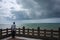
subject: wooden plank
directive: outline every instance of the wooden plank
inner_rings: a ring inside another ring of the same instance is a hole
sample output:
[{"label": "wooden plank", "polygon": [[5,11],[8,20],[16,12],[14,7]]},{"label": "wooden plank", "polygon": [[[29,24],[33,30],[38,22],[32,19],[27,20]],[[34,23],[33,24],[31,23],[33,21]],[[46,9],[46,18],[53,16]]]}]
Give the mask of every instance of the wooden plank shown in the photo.
[{"label": "wooden plank", "polygon": [[8,37],[8,27],[6,30],[6,34]]},{"label": "wooden plank", "polygon": [[59,29],[59,40],[60,40],[60,27]]},{"label": "wooden plank", "polygon": [[37,28],[38,35],[36,36],[40,37],[40,27]]},{"label": "wooden plank", "polygon": [[18,33],[19,31],[19,36],[20,34],[20,27]]},{"label": "wooden plank", "polygon": [[34,29],[32,27],[32,36],[34,36]]},{"label": "wooden plank", "polygon": [[53,37],[53,30],[51,28],[51,40]]},{"label": "wooden plank", "polygon": [[27,30],[27,34],[29,37],[29,27]]},{"label": "wooden plank", "polygon": [[2,37],[2,29],[0,29],[0,40]]},{"label": "wooden plank", "polygon": [[[49,37],[46,35],[49,35],[52,39],[54,35],[55,36],[59,36],[59,40],[60,38],[60,29],[58,30],[52,30],[40,29],[40,27],[39,27],[36,29],[31,29],[27,28],[25,29],[24,25],[23,28],[16,28],[16,33],[19,35],[23,34],[21,35],[28,35],[26,36],[30,35],[31,37],[34,36],[32,37],[36,36],[39,37],[43,37],[41,36],[40,36],[42,33],[43,36],[44,37]],[[5,32],[7,36],[10,31],[11,33],[11,29],[4,29],[1,31],[0,29],[0,34],[5,34]],[[1,37],[3,36],[1,35],[0,35]]]},{"label": "wooden plank", "polygon": [[46,38],[46,29],[44,29],[44,38]]}]

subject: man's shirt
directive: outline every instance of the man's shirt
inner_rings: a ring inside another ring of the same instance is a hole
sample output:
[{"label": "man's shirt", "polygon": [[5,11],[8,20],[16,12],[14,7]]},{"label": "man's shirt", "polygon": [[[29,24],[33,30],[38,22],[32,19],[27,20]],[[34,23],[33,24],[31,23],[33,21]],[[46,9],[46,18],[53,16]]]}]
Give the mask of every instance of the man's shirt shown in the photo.
[{"label": "man's shirt", "polygon": [[16,31],[16,25],[14,23],[12,26],[11,24],[11,29],[12,31]]}]

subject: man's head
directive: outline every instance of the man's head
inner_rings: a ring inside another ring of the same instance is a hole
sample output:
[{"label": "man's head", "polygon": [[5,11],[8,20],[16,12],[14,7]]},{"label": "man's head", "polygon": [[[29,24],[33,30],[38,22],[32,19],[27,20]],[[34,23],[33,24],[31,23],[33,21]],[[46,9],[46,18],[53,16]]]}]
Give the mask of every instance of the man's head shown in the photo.
[{"label": "man's head", "polygon": [[12,23],[15,24],[15,22]]}]

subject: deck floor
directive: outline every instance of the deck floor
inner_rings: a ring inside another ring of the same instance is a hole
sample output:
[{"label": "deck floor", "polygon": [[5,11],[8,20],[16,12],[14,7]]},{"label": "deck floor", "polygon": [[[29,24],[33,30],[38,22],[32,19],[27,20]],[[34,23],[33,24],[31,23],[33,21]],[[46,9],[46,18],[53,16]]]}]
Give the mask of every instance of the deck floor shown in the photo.
[{"label": "deck floor", "polygon": [[41,40],[43,39],[39,39],[29,38],[21,37],[17,37],[13,38],[9,37],[1,40]]}]

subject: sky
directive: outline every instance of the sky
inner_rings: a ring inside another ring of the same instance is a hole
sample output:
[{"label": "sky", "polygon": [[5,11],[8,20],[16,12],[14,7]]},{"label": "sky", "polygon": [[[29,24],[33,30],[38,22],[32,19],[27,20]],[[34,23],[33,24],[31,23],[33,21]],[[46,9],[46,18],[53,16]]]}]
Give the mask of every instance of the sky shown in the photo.
[{"label": "sky", "polygon": [[0,24],[5,24],[12,23],[14,21],[19,24],[20,23],[60,23],[60,0],[0,0]]}]

